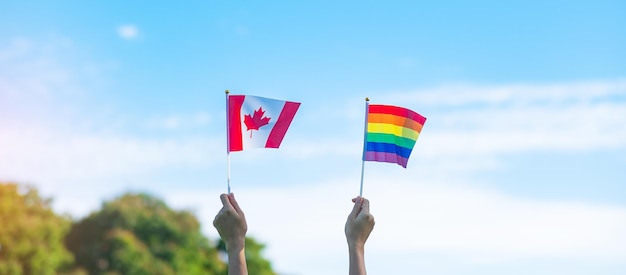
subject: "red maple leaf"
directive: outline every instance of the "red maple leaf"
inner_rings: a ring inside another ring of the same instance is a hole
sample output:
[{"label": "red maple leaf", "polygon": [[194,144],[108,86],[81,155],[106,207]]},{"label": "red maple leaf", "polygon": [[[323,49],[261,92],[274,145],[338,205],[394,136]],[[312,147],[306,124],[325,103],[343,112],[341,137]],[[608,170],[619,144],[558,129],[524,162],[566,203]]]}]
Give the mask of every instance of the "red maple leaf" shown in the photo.
[{"label": "red maple leaf", "polygon": [[262,110],[262,107],[259,107],[259,109],[254,111],[253,115],[248,114],[244,116],[244,122],[246,126],[248,131],[250,131],[250,138],[252,138],[252,130],[259,130],[259,128],[268,124],[271,118],[267,117],[264,116],[265,111]]}]

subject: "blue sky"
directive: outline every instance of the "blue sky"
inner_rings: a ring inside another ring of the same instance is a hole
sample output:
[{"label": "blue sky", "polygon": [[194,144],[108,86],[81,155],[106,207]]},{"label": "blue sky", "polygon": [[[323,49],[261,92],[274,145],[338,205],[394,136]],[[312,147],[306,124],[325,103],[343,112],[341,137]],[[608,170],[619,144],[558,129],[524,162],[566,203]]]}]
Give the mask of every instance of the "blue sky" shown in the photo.
[{"label": "blue sky", "polygon": [[347,253],[342,229],[353,197],[358,193],[365,96],[375,103],[401,105],[429,117],[406,168],[384,163],[366,163],[364,195],[370,199],[377,224],[365,250],[370,274],[623,274],[626,270],[626,173],[626,29],[625,4],[619,1],[463,1],[430,3],[414,1],[246,1],[237,2],[203,1],[176,3],[42,1],[37,3],[0,2],[0,180],[33,184],[55,199],[55,209],[79,218],[98,208],[101,202],[129,190],[154,193],[176,208],[194,209],[203,224],[203,231],[211,238],[218,236],[210,222],[220,207],[218,195],[226,190],[224,91],[303,102],[279,150],[252,150],[231,154],[232,186],[249,218],[250,235],[268,244],[266,254],[281,274],[347,274]]}]

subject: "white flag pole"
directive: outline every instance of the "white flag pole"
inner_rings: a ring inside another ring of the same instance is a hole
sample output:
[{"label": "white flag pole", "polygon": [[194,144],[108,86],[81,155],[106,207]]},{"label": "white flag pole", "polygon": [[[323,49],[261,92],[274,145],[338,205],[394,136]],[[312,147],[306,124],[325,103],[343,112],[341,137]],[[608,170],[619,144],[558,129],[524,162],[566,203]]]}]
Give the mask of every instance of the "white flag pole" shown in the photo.
[{"label": "white flag pole", "polygon": [[364,133],[363,152],[362,161],[361,178],[360,185],[360,189],[359,196],[362,196],[363,192],[363,188],[364,170],[364,166],[366,155],[367,144],[367,140],[368,120],[369,98],[365,97],[365,112]]},{"label": "white flag pole", "polygon": [[226,126],[227,148],[227,189],[229,195],[231,193],[230,182],[230,134],[229,107],[229,90],[225,90],[226,100]]}]

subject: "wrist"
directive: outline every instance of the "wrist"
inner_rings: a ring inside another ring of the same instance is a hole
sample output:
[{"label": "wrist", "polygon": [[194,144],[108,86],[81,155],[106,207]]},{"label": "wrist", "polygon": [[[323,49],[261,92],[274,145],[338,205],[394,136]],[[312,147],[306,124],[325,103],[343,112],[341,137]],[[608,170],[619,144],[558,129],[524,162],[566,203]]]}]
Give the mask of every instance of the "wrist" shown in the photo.
[{"label": "wrist", "polygon": [[364,245],[355,244],[351,244],[349,247],[349,275],[361,275],[366,274],[364,255]]},{"label": "wrist", "polygon": [[354,242],[349,242],[348,245],[349,250],[352,252],[363,252],[364,250],[364,243]]},{"label": "wrist", "polygon": [[226,241],[226,247],[228,252],[234,252],[243,250],[245,247],[245,237],[243,238]]}]

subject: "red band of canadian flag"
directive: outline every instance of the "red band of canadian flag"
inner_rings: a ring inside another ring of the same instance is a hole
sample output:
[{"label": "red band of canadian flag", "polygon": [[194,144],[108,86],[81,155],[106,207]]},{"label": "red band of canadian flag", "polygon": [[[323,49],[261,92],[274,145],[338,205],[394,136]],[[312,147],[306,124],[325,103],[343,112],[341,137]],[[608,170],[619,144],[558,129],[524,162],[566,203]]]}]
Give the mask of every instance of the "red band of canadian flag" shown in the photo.
[{"label": "red band of canadian flag", "polygon": [[228,95],[228,151],[230,152],[253,148],[279,148],[280,145],[300,105],[298,102],[285,101],[246,95]]}]

